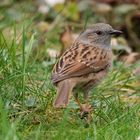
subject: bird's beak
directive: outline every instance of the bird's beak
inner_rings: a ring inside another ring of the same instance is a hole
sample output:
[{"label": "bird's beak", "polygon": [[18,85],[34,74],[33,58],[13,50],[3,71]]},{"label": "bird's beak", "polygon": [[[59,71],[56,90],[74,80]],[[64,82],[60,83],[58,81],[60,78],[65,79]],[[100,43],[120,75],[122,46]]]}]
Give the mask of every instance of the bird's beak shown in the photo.
[{"label": "bird's beak", "polygon": [[117,30],[113,30],[109,33],[112,35],[117,35],[117,36],[123,33],[122,31]]}]

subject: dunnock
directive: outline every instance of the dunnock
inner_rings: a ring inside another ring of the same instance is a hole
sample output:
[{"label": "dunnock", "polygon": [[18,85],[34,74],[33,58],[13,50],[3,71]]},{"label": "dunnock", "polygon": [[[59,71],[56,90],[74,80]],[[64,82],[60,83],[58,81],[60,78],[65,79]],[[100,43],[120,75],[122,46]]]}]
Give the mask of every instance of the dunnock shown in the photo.
[{"label": "dunnock", "polygon": [[106,76],[108,72],[112,62],[112,52],[110,47],[111,37],[113,35],[118,35],[122,33],[121,31],[115,30],[109,25],[104,23],[98,23],[88,28],[80,34],[78,38],[77,38],[69,49],[65,51],[56,64],[52,72],[52,76],[51,78],[52,82],[56,87],[57,91],[57,95],[55,100],[54,103],[54,107],[58,108],[61,107],[66,107],[68,103],[70,94],[73,89],[74,93],[75,91],[76,88],[81,89],[83,93],[84,91],[84,96],[85,104],[80,104],[79,100],[78,99],[78,93],[73,94],[75,98],[75,101],[79,104],[81,113],[87,113],[91,111],[91,107],[87,104],[88,98],[88,92],[91,87],[95,86],[95,84],[99,83],[100,80]]}]

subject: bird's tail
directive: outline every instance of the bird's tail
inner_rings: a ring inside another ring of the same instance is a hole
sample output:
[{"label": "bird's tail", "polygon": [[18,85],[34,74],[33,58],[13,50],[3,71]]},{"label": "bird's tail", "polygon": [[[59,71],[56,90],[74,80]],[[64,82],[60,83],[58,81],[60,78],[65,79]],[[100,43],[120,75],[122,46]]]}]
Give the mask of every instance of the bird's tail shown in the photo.
[{"label": "bird's tail", "polygon": [[57,93],[56,98],[54,102],[53,106],[57,108],[64,107],[66,107],[68,103],[70,94],[71,93],[74,86],[74,83],[73,83],[68,80],[64,80],[64,81],[59,82],[57,86]]}]

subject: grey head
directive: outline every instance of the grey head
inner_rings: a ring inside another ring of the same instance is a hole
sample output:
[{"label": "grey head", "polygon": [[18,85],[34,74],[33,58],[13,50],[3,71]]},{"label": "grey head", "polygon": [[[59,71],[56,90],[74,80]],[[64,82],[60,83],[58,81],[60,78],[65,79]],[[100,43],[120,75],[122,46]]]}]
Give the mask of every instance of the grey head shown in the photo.
[{"label": "grey head", "polygon": [[122,33],[123,32],[113,29],[109,24],[101,23],[96,23],[98,24],[94,24],[92,27],[88,27],[85,31],[82,32],[78,38],[79,41],[85,43],[89,44],[96,45],[103,47],[108,47],[110,46],[111,38],[112,35],[118,35]]}]

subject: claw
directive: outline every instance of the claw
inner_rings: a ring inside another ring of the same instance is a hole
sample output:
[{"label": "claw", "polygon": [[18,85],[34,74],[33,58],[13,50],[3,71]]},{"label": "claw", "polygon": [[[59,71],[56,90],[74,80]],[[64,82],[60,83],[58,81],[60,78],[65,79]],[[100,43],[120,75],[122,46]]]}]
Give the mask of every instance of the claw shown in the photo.
[{"label": "claw", "polygon": [[83,119],[87,117],[89,113],[90,112],[80,112],[80,119]]},{"label": "claw", "polygon": [[86,121],[89,117],[92,110],[92,109],[91,105],[86,104],[82,104],[80,108],[80,118],[82,119],[86,119]]}]

